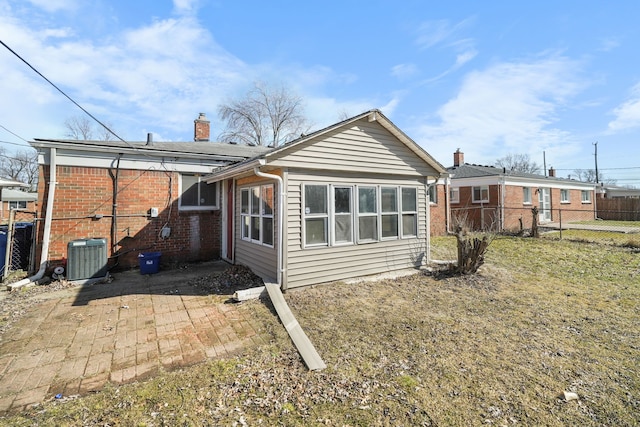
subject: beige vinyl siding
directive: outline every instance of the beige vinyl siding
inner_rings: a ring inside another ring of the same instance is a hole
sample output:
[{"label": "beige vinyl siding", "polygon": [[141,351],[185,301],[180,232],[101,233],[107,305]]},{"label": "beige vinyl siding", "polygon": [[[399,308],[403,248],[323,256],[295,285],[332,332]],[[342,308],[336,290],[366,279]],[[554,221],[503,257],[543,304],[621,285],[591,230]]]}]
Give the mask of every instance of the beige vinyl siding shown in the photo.
[{"label": "beige vinyl siding", "polygon": [[310,169],[341,171],[347,170],[362,173],[369,173],[373,172],[383,174],[416,176],[437,175],[432,168],[388,131],[376,122],[369,122],[365,119],[353,123],[350,128],[337,130],[305,142],[291,152],[274,154],[269,160],[270,165],[278,167],[296,167],[303,164]]},{"label": "beige vinyl siding", "polygon": [[[424,261],[427,228],[425,211],[426,203],[424,181],[420,178],[410,178],[404,179],[391,177],[387,179],[371,174],[354,176],[347,173],[338,174],[334,173],[311,176],[302,171],[290,169],[287,178],[287,194],[288,206],[286,222],[287,226],[286,257],[286,287],[290,288],[386,272],[418,266]],[[418,238],[389,240],[371,243],[309,248],[303,249],[302,240],[302,217],[301,194],[303,183],[310,184],[362,185],[404,186],[417,188],[418,202]]]},{"label": "beige vinyl siding", "polygon": [[[235,263],[247,266],[256,274],[265,280],[274,282],[277,275],[277,251],[279,223],[277,218],[280,214],[277,210],[277,202],[280,190],[276,182],[272,181],[260,181],[245,185],[239,185],[235,191],[235,224],[234,228],[235,240]],[[274,184],[274,247],[270,247],[247,241],[241,239],[241,220],[240,216],[241,208],[241,189],[264,184]]]}]

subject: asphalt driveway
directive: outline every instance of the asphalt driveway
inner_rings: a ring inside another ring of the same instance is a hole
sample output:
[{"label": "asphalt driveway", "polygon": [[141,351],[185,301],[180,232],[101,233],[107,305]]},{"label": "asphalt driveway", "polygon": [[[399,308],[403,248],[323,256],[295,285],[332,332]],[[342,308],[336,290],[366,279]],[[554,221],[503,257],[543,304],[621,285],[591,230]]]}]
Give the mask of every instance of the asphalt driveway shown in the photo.
[{"label": "asphalt driveway", "polygon": [[243,306],[228,302],[230,292],[210,292],[200,284],[230,268],[225,262],[212,262],[151,275],[142,275],[137,271],[117,273],[111,282],[69,288],[51,293],[36,300],[19,320],[0,336],[0,412],[25,409],[48,399],[77,395],[100,389],[108,382],[121,383],[144,379],[161,370],[185,366],[211,359],[228,357],[265,340]]}]

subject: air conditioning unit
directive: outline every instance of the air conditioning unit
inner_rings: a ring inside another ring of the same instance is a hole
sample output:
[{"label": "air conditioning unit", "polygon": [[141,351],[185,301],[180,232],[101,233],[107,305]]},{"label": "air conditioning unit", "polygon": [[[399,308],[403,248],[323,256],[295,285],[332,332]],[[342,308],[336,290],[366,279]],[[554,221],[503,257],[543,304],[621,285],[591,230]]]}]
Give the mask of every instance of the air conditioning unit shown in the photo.
[{"label": "air conditioning unit", "polygon": [[68,243],[67,252],[67,280],[78,280],[103,277],[107,274],[107,238],[92,238],[90,239],[81,239],[72,241]]}]

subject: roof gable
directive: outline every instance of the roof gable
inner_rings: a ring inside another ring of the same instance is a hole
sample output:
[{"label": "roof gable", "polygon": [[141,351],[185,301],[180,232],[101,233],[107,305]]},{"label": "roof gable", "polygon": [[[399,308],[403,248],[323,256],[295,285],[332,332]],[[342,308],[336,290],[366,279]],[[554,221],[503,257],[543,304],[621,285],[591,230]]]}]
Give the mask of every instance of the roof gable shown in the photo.
[{"label": "roof gable", "polygon": [[220,179],[248,171],[257,165],[266,165],[274,167],[294,167],[312,169],[420,176],[439,176],[446,173],[446,169],[398,128],[378,110],[371,110],[299,138],[255,158],[219,171],[212,175],[212,180]]}]

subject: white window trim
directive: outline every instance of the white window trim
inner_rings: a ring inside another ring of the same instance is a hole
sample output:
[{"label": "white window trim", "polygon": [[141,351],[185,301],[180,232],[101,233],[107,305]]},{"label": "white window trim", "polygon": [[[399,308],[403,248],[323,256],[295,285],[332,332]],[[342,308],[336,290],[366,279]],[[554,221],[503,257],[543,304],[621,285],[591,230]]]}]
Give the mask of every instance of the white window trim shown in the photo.
[{"label": "white window trim", "polygon": [[[301,248],[306,249],[333,247],[341,247],[362,244],[369,244],[404,239],[412,239],[418,237],[419,217],[419,195],[420,187],[408,185],[402,186],[374,185],[357,185],[336,183],[332,184],[302,183],[301,188]],[[335,208],[335,191],[339,188],[349,188],[351,192],[351,242],[337,242],[335,224],[336,215]],[[384,215],[396,215],[397,223],[397,236],[382,237],[382,201],[381,194],[382,188],[394,188],[396,195],[396,211],[392,213],[384,213]],[[325,186],[327,190],[327,214],[307,214],[305,210],[306,202],[306,185],[319,186]],[[306,244],[306,230],[305,221],[310,218],[326,218],[325,232],[327,236],[327,243]],[[374,188],[376,197],[376,213],[359,214],[359,193],[360,188]],[[376,217],[377,239],[361,239],[359,235],[359,217]],[[402,203],[402,190],[407,188],[414,189],[416,199],[414,203],[416,210],[404,210]],[[415,228],[413,234],[404,234],[403,219],[403,214],[415,216]]]},{"label": "white window trim", "polygon": [[[450,202],[453,203],[460,203],[460,188],[458,187],[451,187],[449,191]],[[455,193],[455,198],[454,196]]]},{"label": "white window trim", "polygon": [[[360,185],[356,187],[356,205],[355,214],[356,234],[357,238],[356,239],[358,244],[363,244],[376,243],[382,240],[381,237],[381,220],[380,213],[381,207],[380,186],[374,185]],[[361,214],[360,211],[359,200],[360,202],[359,190],[362,188],[372,188],[375,190],[376,202],[376,212],[372,213],[365,213]],[[377,239],[361,239],[360,234],[359,219],[362,217],[376,217],[376,223]]]},{"label": "white window trim", "polygon": [[[490,199],[489,190],[489,186],[483,185],[481,186],[472,186],[471,190],[472,196],[472,203],[489,203],[489,197]],[[480,188],[480,194],[482,197],[483,189],[486,189],[487,197],[486,199],[482,199],[478,200],[475,199],[475,188]]]},{"label": "white window trim", "polygon": [[[401,188],[398,186],[383,186],[385,185],[379,187],[379,197],[378,195],[379,203],[379,240],[382,241],[396,240],[400,239],[401,231],[400,232],[401,222],[400,203],[399,196],[400,198]],[[395,202],[396,210],[392,212],[382,212],[382,189],[395,189]],[[382,222],[382,216],[396,216],[396,234],[392,236],[383,237]]]},{"label": "white window trim", "polygon": [[[330,197],[330,185],[326,184],[308,183],[303,183],[301,190],[301,201],[302,217],[301,228],[302,248],[317,248],[330,246],[331,242],[331,233],[330,229],[331,225],[331,209],[330,202],[332,201],[332,197]],[[307,214],[306,209],[306,186],[325,186],[327,189],[327,199],[325,203],[327,207],[327,212],[323,213]],[[326,242],[322,243],[308,244],[306,237],[306,220],[313,218],[326,218],[325,229]]]},{"label": "white window trim", "polygon": [[[561,204],[569,204],[571,203],[570,198],[570,190],[566,189],[560,189],[560,200]],[[566,192],[567,197],[565,198],[567,199],[563,199],[563,192]]]},{"label": "white window trim", "polygon": [[[262,185],[256,185],[240,188],[240,204],[242,204],[242,192],[247,191],[249,196],[248,201],[248,213],[242,213],[242,206],[240,206],[240,230],[241,240],[271,248],[273,248],[275,244],[264,243],[264,235],[263,218],[272,218],[272,228],[273,232],[272,239],[275,243],[275,229],[276,225],[274,220],[275,198],[276,198],[274,186],[273,184],[264,184]],[[260,234],[259,239],[254,239],[253,236],[245,236],[244,231],[244,219],[248,217],[249,219],[249,234],[251,234],[251,228],[252,218],[258,218],[259,222]],[[267,188],[271,187],[271,193],[273,198],[272,203],[274,207],[271,214],[265,214],[262,208],[263,200],[263,189]],[[258,214],[252,213],[253,190],[257,189],[259,194],[258,201],[259,205]]]},{"label": "white window trim", "polygon": [[[532,205],[532,192],[533,194],[531,187],[522,187],[523,189],[523,205]],[[524,190],[527,189],[528,189],[528,201],[524,196]]]},{"label": "white window trim", "polygon": [[[584,204],[591,204],[592,202],[592,194],[590,190],[581,190],[581,203]],[[584,195],[586,194],[588,196],[586,201]]]},{"label": "white window trim", "polygon": [[[333,184],[329,186],[329,193],[330,203],[328,211],[329,211],[329,218],[328,223],[330,240],[329,245],[332,246],[350,246],[355,244],[355,226],[354,219],[356,215],[355,212],[355,205],[354,201],[355,195],[355,186],[351,185],[341,185]],[[347,214],[335,212],[335,190],[340,188],[348,188],[351,194],[350,201],[350,213],[348,214],[350,217],[350,226],[351,233],[349,241],[341,242],[336,242],[336,231],[335,222],[336,216],[347,216]]]},{"label": "white window trim", "polygon": [[[428,200],[430,205],[434,205],[434,206],[438,204],[438,193],[437,184],[433,184],[428,187],[429,189],[427,195]],[[435,201],[431,201],[431,191],[433,191]]]},{"label": "white window trim", "polygon": [[214,205],[196,206],[182,206],[183,182],[183,176],[196,176],[199,178],[198,182],[200,183],[204,182],[203,180],[203,176],[196,174],[184,173],[180,173],[179,178],[179,188],[178,209],[181,211],[204,211],[219,210],[220,191],[220,187],[218,182],[206,185],[214,185],[215,187],[216,200]]},{"label": "white window trim", "polygon": [[[402,204],[403,199],[401,194],[400,195],[400,221],[399,225],[400,231],[400,238],[416,238],[418,235],[419,210],[418,199],[418,193],[419,191],[417,187],[403,186],[405,187],[400,186],[400,193],[401,193],[403,188],[413,188],[415,191],[415,198],[414,202],[416,210],[405,210]],[[404,232],[404,225],[402,222],[404,214],[410,215],[409,214],[415,215],[415,228],[413,234],[405,235]]]}]

